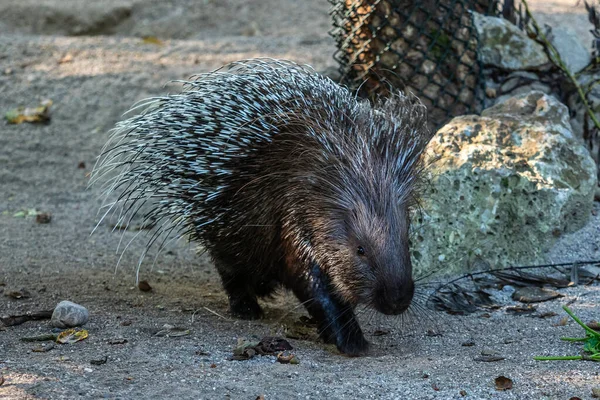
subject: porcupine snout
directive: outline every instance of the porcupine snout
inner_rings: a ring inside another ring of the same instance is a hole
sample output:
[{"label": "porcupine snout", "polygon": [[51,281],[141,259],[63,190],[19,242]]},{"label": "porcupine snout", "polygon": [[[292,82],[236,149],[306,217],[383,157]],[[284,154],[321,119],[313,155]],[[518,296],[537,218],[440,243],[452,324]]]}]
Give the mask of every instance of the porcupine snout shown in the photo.
[{"label": "porcupine snout", "polygon": [[401,314],[409,308],[414,294],[415,287],[413,279],[404,280],[401,278],[395,282],[383,282],[375,289],[374,300],[374,308],[380,312],[387,315],[394,315]]},{"label": "porcupine snout", "polygon": [[380,263],[376,267],[376,278],[372,288],[372,306],[378,311],[387,315],[397,315],[402,313],[408,309],[414,296],[415,286],[412,276],[412,265],[407,244],[402,246],[401,256],[393,258],[389,257],[387,262]]}]

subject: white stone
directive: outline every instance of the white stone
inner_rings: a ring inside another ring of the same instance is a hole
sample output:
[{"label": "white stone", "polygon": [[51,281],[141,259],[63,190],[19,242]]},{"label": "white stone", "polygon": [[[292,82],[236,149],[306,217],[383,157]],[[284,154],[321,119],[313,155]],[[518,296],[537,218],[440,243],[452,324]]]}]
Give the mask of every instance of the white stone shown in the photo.
[{"label": "white stone", "polygon": [[80,326],[85,324],[89,318],[89,311],[84,307],[70,301],[61,301],[55,308],[51,318],[51,324],[56,327],[61,328],[67,328]]}]

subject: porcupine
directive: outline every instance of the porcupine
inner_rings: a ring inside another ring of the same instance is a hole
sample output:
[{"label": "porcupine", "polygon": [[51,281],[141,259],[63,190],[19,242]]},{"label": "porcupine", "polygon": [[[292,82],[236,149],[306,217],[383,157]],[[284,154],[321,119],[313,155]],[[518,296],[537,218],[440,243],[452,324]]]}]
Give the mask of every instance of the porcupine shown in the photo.
[{"label": "porcupine", "polygon": [[422,171],[421,155],[432,134],[426,129],[426,109],[414,96],[398,93],[373,105],[355,98],[348,90],[309,68],[288,61],[255,59],[236,62],[184,83],[183,92],[149,100],[143,112],[117,124],[97,163],[95,177],[105,181],[109,192],[118,191],[120,197],[107,208],[121,207],[121,219],[131,218],[146,201],[152,204],[145,218],[158,226],[147,247],[163,234],[174,233],[201,244],[213,260],[228,296],[232,315],[250,320],[263,315],[256,298],[270,296],[279,286],[292,290],[318,324],[320,337],[348,355],[361,355],[369,349],[353,309],[363,303],[385,314],[400,314],[410,306],[414,291],[409,245],[409,212],[414,203],[418,179]]}]

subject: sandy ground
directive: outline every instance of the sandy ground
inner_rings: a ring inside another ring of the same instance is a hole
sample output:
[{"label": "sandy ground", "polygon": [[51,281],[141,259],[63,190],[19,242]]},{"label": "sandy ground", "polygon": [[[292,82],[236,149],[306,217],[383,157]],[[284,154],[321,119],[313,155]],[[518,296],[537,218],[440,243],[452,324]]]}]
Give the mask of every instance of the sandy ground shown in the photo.
[{"label": "sandy ground", "polygon": [[[461,317],[426,311],[403,320],[383,319],[366,312],[362,323],[373,350],[369,357],[350,359],[314,339],[290,341],[301,364],[293,365],[278,364],[272,355],[245,361],[228,361],[237,339],[284,334],[304,312],[289,294],[265,304],[266,318],[255,323],[229,319],[225,297],[209,260],[195,255],[193,246],[176,242],[141,270],[141,279],[147,279],[154,289],[146,294],[134,288],[134,269],[145,241],[133,241],[115,272],[119,255],[116,251],[122,232],[112,232],[109,222],[101,225],[91,237],[100,203],[97,189],[86,190],[90,171],[111,127],[136,100],[178,89],[163,83],[217,67],[227,62],[255,56],[286,58],[309,64],[322,71],[332,67],[333,41],[329,38],[326,0],[129,1],[24,0],[0,2],[0,112],[20,106],[34,106],[44,99],[53,100],[49,125],[0,125],[0,292],[27,289],[31,297],[19,300],[0,296],[0,315],[49,309],[65,298],[87,306],[91,314],[88,340],[39,353],[31,350],[38,345],[21,342],[18,338],[51,332],[47,321],[34,321],[0,330],[0,372],[6,381],[0,387],[0,399],[62,399],[85,398],[134,399],[162,398],[201,399],[253,399],[262,394],[266,399],[311,398],[443,399],[462,398],[461,391],[473,399],[546,399],[591,398],[591,388],[600,386],[597,364],[582,362],[535,362],[532,355],[576,354],[579,347],[558,341],[559,336],[581,334],[577,325],[555,326],[562,317],[561,305],[568,303],[586,321],[598,319],[600,287],[582,286],[561,290],[564,297],[539,305],[539,312],[554,311],[560,315],[546,319],[506,314],[505,309]],[[594,216],[586,228],[561,240],[548,256],[553,261],[600,259],[600,217]],[[587,27],[581,7],[532,1],[545,19],[561,22],[586,34]],[[15,218],[15,212],[33,208],[53,214],[51,224],[38,224],[31,218]],[[192,334],[177,338],[153,336],[165,323],[190,329]],[[503,392],[494,389],[494,379],[502,374],[512,379],[515,387]],[[484,350],[504,356],[506,360],[489,363],[472,360]],[[138,36],[153,35],[165,41],[161,44],[144,43]],[[123,244],[135,237],[136,231],[125,231]],[[108,357],[104,365],[91,365],[90,360]],[[123,344],[109,344],[116,337],[128,340]],[[427,336],[430,329],[440,331],[442,336]],[[388,335],[374,336],[382,328],[391,331]],[[460,345],[473,340],[474,346]]]}]

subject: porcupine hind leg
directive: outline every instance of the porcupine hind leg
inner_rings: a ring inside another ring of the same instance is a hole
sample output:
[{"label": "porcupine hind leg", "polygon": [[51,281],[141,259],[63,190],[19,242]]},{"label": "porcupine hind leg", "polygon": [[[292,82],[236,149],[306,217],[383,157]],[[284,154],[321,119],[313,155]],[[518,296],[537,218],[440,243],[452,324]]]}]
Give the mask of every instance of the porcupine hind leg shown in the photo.
[{"label": "porcupine hind leg", "polygon": [[250,320],[262,318],[263,312],[257,301],[257,294],[255,289],[254,280],[245,273],[237,271],[228,264],[215,260],[215,264],[220,275],[223,286],[228,295],[231,314],[235,317]]},{"label": "porcupine hind leg", "polygon": [[300,280],[296,279],[288,284],[294,293],[305,306],[310,315],[317,321],[320,336],[327,343],[336,344],[338,350],[350,356],[365,355],[368,351],[369,345],[364,336],[354,313],[353,307],[342,300],[333,292],[327,276],[322,272],[317,264],[313,263],[310,267],[308,278]]}]

